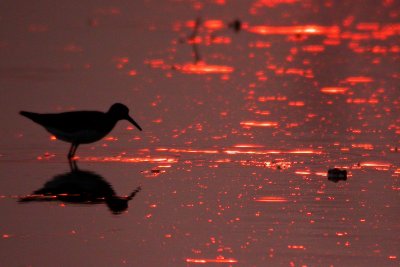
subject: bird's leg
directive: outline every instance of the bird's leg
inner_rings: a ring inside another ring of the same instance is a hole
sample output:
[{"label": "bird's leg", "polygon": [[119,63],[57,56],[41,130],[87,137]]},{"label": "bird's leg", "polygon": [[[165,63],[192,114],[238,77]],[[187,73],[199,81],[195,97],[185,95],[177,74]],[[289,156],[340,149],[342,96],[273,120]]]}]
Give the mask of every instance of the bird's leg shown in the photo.
[{"label": "bird's leg", "polygon": [[74,151],[73,149],[72,159],[74,157],[76,152],[79,145],[80,144],[75,144]]},{"label": "bird's leg", "polygon": [[69,160],[73,159],[73,158],[75,155],[77,149],[79,145],[80,144],[72,144],[68,154],[68,158]]},{"label": "bird's leg", "polygon": [[72,172],[79,171],[76,161],[73,159],[69,159],[69,163],[71,171]]},{"label": "bird's leg", "polygon": [[80,144],[76,144],[75,147],[73,154],[74,156],[76,152],[79,145]]},{"label": "bird's leg", "polygon": [[73,149],[74,151],[75,144],[71,144],[71,145],[67,158],[68,156],[69,161],[70,160],[73,158],[74,154]]}]

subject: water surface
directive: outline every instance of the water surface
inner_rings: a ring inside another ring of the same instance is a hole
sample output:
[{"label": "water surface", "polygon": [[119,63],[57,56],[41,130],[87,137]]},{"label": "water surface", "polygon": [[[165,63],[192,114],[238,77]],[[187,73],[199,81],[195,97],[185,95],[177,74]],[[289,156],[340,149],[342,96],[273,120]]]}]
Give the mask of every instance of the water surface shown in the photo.
[{"label": "water surface", "polygon": [[[267,1],[171,1],[100,2],[96,1],[55,3],[51,1],[30,2],[4,1],[0,2],[0,118],[3,124],[0,134],[0,247],[1,266],[355,266],[399,266],[399,206],[400,144],[399,41],[400,29],[398,5],[397,1]],[[130,107],[132,116],[145,130],[141,132],[122,121],[106,138],[96,143],[79,147],[77,155],[78,174],[71,170],[66,157],[70,145],[56,140],[40,127],[18,115],[18,111],[57,112],[86,109],[106,111],[113,102],[122,102]],[[331,181],[327,179],[327,170],[334,167],[347,170],[347,180]]]}]

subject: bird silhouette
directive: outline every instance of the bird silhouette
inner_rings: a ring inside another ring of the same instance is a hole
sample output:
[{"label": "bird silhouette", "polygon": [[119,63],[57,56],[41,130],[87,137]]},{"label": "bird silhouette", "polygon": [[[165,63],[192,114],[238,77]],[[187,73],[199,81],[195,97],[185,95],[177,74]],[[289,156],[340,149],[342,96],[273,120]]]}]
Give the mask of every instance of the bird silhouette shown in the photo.
[{"label": "bird silhouette", "polygon": [[76,165],[76,161],[72,161],[71,166],[71,171],[63,174],[56,175],[44,184],[42,188],[35,190],[32,194],[18,198],[19,203],[38,202],[48,202],[55,201],[73,204],[84,204],[88,205],[99,204],[105,204],[113,214],[119,214],[128,209],[128,202],[130,202],[141,189],[140,186],[132,191],[129,196],[118,196],[110,184],[100,175],[90,171],[79,170]]},{"label": "bird silhouette", "polygon": [[142,129],[137,122],[130,117],[128,108],[124,105],[120,103],[114,103],[107,112],[91,111],[76,111],[51,114],[43,114],[25,111],[21,111],[20,114],[30,119],[43,127],[57,138],[66,142],[71,143],[71,146],[68,155],[68,159],[72,159],[75,155],[77,149],[80,144],[86,144],[95,142],[106,136],[114,127],[119,120],[127,120],[141,131]]}]

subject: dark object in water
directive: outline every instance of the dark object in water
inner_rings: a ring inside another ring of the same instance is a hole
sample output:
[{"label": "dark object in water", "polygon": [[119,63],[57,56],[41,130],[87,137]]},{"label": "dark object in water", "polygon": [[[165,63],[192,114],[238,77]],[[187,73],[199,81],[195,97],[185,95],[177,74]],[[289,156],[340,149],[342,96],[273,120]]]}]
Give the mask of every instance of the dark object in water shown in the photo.
[{"label": "dark object in water", "polygon": [[235,20],[228,24],[228,27],[231,28],[237,33],[242,29],[242,22],[238,19]]},{"label": "dark object in water", "polygon": [[345,170],[341,170],[337,168],[333,168],[328,170],[328,180],[329,180],[336,183],[342,180],[342,181],[346,181],[347,179],[347,171]]},{"label": "dark object in water", "polygon": [[63,203],[91,205],[96,204],[105,204],[113,214],[117,215],[122,213],[128,209],[128,203],[135,197],[137,193],[141,191],[141,186],[137,187],[129,196],[118,196],[110,184],[100,175],[90,171],[79,170],[75,161],[71,161],[71,171],[66,173],[54,176],[52,179],[45,183],[43,187],[26,196],[19,197],[19,203],[38,202],[43,202],[58,201]]}]

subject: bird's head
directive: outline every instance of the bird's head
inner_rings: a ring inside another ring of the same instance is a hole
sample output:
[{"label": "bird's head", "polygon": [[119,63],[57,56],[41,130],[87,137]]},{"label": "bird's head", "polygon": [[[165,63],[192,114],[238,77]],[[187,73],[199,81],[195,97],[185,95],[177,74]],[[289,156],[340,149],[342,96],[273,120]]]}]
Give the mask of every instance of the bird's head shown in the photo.
[{"label": "bird's head", "polygon": [[120,103],[114,103],[110,108],[108,112],[111,116],[117,120],[126,120],[130,122],[141,131],[142,131],[142,129],[138,124],[138,123],[131,118],[129,114],[129,108],[124,105]]},{"label": "bird's head", "polygon": [[127,210],[128,208],[128,200],[126,199],[115,196],[112,197],[107,199],[106,200],[106,204],[113,214],[120,214]]}]

